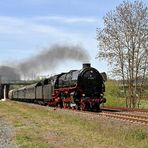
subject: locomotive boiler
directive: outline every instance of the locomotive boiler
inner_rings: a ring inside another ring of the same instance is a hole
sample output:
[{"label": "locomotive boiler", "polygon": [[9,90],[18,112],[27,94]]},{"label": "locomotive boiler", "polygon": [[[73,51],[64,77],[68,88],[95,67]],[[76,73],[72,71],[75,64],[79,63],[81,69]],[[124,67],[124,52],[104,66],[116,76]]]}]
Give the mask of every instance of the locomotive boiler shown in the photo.
[{"label": "locomotive boiler", "polygon": [[92,67],[89,63],[85,63],[84,65],[83,63],[83,68],[80,70],[72,70],[66,73],[62,73],[43,80],[39,82],[32,85],[26,86],[22,88],[15,90],[10,91],[9,97],[12,99],[21,101],[34,102],[41,104],[58,107],[63,108],[69,108],[83,110],[100,110],[100,104],[106,102],[106,99],[104,98],[105,86],[104,84],[106,79],[106,74],[104,73],[99,73],[99,71]]}]

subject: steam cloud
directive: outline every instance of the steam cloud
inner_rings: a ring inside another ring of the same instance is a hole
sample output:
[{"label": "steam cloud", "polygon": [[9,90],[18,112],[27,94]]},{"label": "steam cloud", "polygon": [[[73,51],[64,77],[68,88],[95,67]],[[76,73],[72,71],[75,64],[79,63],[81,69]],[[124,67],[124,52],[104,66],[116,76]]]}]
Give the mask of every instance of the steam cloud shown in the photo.
[{"label": "steam cloud", "polygon": [[37,55],[34,56],[22,62],[17,65],[17,69],[23,74],[27,74],[26,75],[33,72],[36,73],[38,73],[44,71],[51,70],[57,66],[65,60],[71,60],[83,62],[87,62],[89,61],[89,57],[87,53],[81,46],[77,45],[72,45],[74,46],[68,45],[56,45],[58,44],[51,46],[50,48],[43,51]]}]

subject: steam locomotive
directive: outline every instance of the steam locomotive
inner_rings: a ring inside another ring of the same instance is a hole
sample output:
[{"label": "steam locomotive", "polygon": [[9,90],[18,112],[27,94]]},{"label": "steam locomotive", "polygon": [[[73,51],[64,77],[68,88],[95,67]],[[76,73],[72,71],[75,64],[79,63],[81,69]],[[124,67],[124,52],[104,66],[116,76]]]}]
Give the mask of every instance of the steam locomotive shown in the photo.
[{"label": "steam locomotive", "polygon": [[106,102],[106,99],[104,98],[105,86],[104,84],[106,79],[106,74],[104,73],[100,73],[88,63],[84,63],[86,64],[83,64],[83,68],[80,70],[72,70],[66,73],[62,73],[40,81],[34,84],[23,87],[18,89],[12,90],[10,90],[9,94],[9,98],[13,100],[21,101],[30,102],[57,107],[64,108],[69,108],[81,110],[100,110],[100,104]]}]

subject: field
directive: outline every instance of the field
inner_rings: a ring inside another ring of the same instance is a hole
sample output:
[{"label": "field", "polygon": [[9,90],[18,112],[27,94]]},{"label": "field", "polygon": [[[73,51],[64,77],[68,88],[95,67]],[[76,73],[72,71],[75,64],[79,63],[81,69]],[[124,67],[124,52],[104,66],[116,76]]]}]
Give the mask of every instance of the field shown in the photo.
[{"label": "field", "polygon": [[77,114],[73,111],[63,110],[28,104],[12,101],[7,101],[5,102],[0,102],[0,119],[5,120],[12,126],[15,131],[13,135],[12,142],[17,144],[21,148],[74,148],[78,147],[83,148],[147,148],[148,134],[148,127],[145,125],[134,124],[127,122],[104,118],[103,117],[96,119],[90,117],[82,116]]},{"label": "field", "polygon": [[[119,107],[126,107],[126,99],[122,96],[123,94],[121,93],[121,89],[119,87],[118,83],[116,81],[112,80],[108,80],[105,85],[106,87],[105,98],[106,96],[107,101],[104,105],[108,106]],[[141,101],[140,99],[140,103],[139,108],[142,109],[148,109],[148,91],[146,88],[145,91],[145,99],[144,97]]]},{"label": "field", "polygon": [[[107,101],[104,105],[108,106],[119,107],[126,107],[126,103],[125,98],[117,97],[109,95],[106,95]],[[146,100],[141,100],[140,104],[139,109],[148,109],[148,101]]]}]

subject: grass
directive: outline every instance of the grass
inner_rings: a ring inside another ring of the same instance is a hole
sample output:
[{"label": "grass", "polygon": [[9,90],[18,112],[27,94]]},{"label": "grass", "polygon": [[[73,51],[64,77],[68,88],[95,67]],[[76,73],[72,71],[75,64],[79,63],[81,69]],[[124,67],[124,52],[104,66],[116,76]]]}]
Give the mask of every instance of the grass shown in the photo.
[{"label": "grass", "polygon": [[[107,102],[105,104],[106,106],[121,107],[126,107],[126,99],[122,97],[124,96],[123,93],[119,87],[118,83],[116,81],[112,80],[108,80],[105,85],[106,87],[105,98],[106,96]],[[148,90],[145,89],[143,95],[142,99],[141,99],[139,108],[144,109],[148,109],[148,97],[147,99],[148,94]]]},{"label": "grass", "polygon": [[[107,100],[105,104],[103,105],[107,106],[120,107],[126,107],[126,99],[125,98],[117,97],[109,95],[106,95]],[[148,101],[146,100],[141,100],[140,103],[139,108],[142,109],[148,109]]]},{"label": "grass", "polygon": [[148,101],[146,100],[141,100],[140,104],[140,108],[144,109],[148,109]]},{"label": "grass", "polygon": [[110,95],[106,95],[107,100],[105,104],[103,104],[107,106],[120,107],[126,107],[126,103],[124,98],[116,97]]},{"label": "grass", "polygon": [[129,125],[119,124],[114,121],[98,119],[96,121],[95,119],[83,118],[77,115],[72,111],[68,111],[68,112],[51,109],[47,109],[47,107],[41,107],[31,106],[27,104],[20,103],[9,101],[4,102],[0,102],[0,117],[2,116],[4,118],[13,126],[16,132],[13,138],[13,141],[18,144],[20,148],[76,148],[74,147],[88,148],[93,147],[91,148],[109,147],[113,148],[117,147],[130,148],[146,148],[147,146],[148,135],[148,131],[146,126],[137,126]]}]

